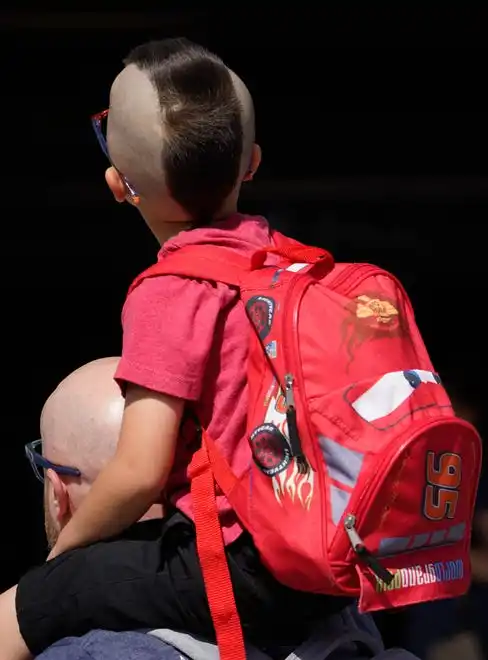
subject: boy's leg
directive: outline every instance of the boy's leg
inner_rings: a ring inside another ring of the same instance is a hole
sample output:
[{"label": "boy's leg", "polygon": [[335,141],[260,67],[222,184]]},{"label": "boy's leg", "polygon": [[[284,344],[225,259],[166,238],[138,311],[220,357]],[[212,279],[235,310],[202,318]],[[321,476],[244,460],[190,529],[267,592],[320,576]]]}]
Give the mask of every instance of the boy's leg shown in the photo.
[{"label": "boy's leg", "polygon": [[16,593],[17,587],[14,587],[0,595],[0,657],[4,660],[27,660],[32,657],[20,633],[17,617],[15,603]]},{"label": "boy's leg", "polygon": [[[159,534],[155,536],[152,527],[147,537],[117,539],[70,551],[30,571],[19,581],[16,597],[16,606],[19,630],[28,648],[34,656],[61,638],[82,635],[94,629],[117,631],[167,627],[174,630],[195,629],[196,633],[207,634],[206,620],[211,625],[207,611],[203,586],[198,584],[198,562],[190,526],[175,524],[174,518],[161,523]],[[145,523],[139,523],[136,527],[143,530]]]},{"label": "boy's leg", "polygon": [[[187,632],[211,640],[214,633],[197,553],[194,526],[179,513],[163,522],[162,533],[158,538],[138,538],[113,540],[66,553],[26,574],[18,584],[16,602],[20,633],[34,656],[61,638],[82,635],[95,628],[115,631],[166,628]],[[294,592],[278,584],[263,566],[249,536],[244,533],[227,551],[237,605],[246,638],[256,646],[297,645],[303,640],[308,623],[341,610],[349,602],[339,598],[322,597]]]}]

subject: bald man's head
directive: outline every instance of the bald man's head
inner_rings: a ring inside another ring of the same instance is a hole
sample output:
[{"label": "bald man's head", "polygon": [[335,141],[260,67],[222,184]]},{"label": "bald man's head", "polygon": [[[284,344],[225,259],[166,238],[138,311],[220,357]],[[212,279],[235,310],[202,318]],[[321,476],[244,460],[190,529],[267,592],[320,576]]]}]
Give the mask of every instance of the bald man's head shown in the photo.
[{"label": "bald man's head", "polygon": [[41,436],[43,440],[43,452],[47,458],[53,462],[77,467],[87,481],[92,482],[115,452],[119,436],[124,408],[124,400],[114,378],[119,358],[111,357],[93,361],[79,368],[62,381],[48,399],[41,414]]},{"label": "bald man's head", "polygon": [[197,224],[210,221],[220,209],[252,167],[255,134],[253,102],[248,89],[236,74],[226,67],[222,60],[202,47],[182,39],[146,43],[133,50],[125,61],[125,67],[115,80],[111,90],[107,132],[108,146],[111,160],[143,198],[154,199],[169,196],[188,213],[189,218]]},{"label": "bald man's head", "polygon": [[[43,442],[43,453],[47,459],[54,463],[78,468],[82,474],[80,478],[62,476],[53,470],[47,470],[44,496],[45,526],[49,547],[53,546],[61,530],[68,522],[89,491],[96,478],[115,453],[120,433],[124,408],[124,400],[113,378],[120,358],[112,357],[93,361],[79,368],[62,381],[46,402],[41,415],[41,434]],[[161,504],[153,504],[142,518],[162,517]]]}]

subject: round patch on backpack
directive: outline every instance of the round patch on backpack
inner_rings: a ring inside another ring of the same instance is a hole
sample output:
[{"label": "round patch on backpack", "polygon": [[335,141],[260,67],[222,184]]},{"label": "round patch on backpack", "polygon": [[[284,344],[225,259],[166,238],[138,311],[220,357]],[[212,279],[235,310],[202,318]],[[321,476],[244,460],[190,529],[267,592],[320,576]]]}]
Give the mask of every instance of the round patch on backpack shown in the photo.
[{"label": "round patch on backpack", "polygon": [[264,296],[254,296],[247,302],[246,309],[250,319],[257,331],[261,340],[264,340],[268,335],[272,326],[275,308],[275,301],[271,298]]},{"label": "round patch on backpack", "polygon": [[254,461],[260,470],[267,476],[272,477],[286,469],[290,463],[291,459],[291,452],[286,438],[274,424],[266,423],[256,428],[252,433],[249,440],[252,454]]}]

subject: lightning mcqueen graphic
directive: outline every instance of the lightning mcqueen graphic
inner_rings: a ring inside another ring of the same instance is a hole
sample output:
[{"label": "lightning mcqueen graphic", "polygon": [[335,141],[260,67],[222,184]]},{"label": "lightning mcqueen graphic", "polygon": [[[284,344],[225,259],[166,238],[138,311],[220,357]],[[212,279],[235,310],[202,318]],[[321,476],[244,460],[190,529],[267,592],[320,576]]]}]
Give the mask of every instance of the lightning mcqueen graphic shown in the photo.
[{"label": "lightning mcqueen graphic", "polygon": [[385,374],[375,381],[364,382],[356,384],[347,389],[344,396],[346,401],[357,414],[367,423],[379,430],[389,430],[408,417],[413,417],[415,412],[434,407],[451,407],[449,399],[437,374],[427,370],[413,369],[415,370],[398,371]]}]

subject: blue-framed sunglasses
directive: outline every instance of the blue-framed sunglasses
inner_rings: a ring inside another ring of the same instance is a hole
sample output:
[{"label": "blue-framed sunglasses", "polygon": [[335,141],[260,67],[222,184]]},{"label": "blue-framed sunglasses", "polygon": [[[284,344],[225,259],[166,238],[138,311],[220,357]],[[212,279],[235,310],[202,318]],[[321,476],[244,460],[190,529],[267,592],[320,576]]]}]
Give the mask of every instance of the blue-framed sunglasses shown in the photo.
[{"label": "blue-framed sunglasses", "polygon": [[72,467],[60,465],[52,462],[45,458],[42,454],[42,438],[28,443],[25,446],[25,453],[30,463],[36,477],[42,483],[44,483],[44,470],[51,469],[58,474],[66,476],[81,477],[81,472],[79,469]]},{"label": "blue-framed sunglasses", "polygon": [[127,194],[135,205],[139,204],[140,200],[140,196],[127,179],[114,164],[110,158],[106,138],[106,129],[105,131],[106,120],[109,113],[109,109],[107,109],[91,116],[91,122],[100,146],[106,157],[107,157],[111,164],[121,177],[127,190]]}]

